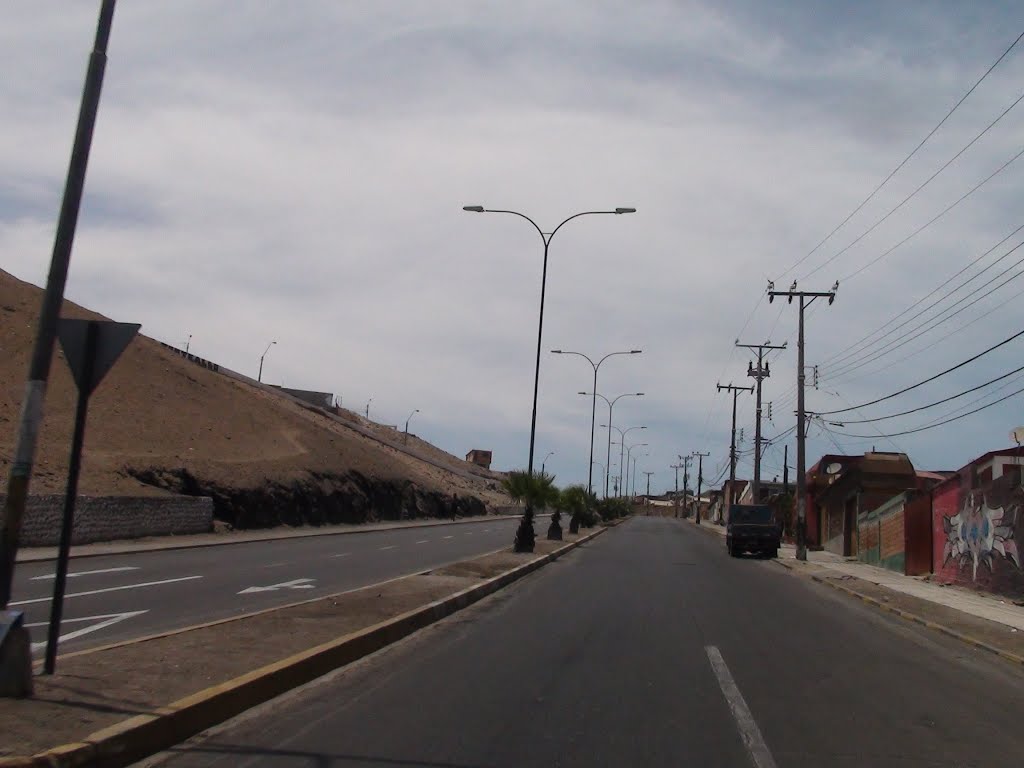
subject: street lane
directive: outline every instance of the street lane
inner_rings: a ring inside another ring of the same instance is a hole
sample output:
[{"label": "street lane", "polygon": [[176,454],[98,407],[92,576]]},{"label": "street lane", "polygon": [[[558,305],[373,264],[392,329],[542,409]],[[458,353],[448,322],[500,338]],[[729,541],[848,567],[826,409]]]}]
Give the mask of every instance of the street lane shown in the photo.
[{"label": "street lane", "polygon": [[[361,533],[259,541],[222,546],[157,551],[71,560],[67,585],[61,648],[65,652],[175,629],[352,589],[428,569],[511,545],[517,520],[485,520],[474,522]],[[53,561],[17,564],[12,608],[25,611],[36,652],[41,653],[50,609],[55,565]]]},{"label": "street lane", "polygon": [[170,768],[244,766],[564,766],[890,767],[1019,767],[1024,737],[1018,725],[1024,675],[1018,668],[930,631],[875,611],[765,560],[727,558],[722,540],[675,519],[638,518],[577,550],[512,587],[382,653],[169,753]]}]

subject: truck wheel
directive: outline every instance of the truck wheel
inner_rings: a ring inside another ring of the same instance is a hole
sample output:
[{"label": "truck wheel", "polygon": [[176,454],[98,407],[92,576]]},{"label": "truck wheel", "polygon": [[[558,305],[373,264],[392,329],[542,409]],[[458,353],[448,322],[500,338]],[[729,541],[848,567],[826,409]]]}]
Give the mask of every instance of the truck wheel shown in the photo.
[{"label": "truck wheel", "polygon": [[777,559],[779,554],[779,552],[778,548],[769,551],[769,558],[772,559]]}]

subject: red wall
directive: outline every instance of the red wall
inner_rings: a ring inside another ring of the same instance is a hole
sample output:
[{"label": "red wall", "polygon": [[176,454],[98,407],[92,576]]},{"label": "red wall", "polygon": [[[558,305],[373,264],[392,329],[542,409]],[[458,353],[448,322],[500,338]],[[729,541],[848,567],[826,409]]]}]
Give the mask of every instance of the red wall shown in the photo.
[{"label": "red wall", "polygon": [[933,564],[937,580],[1014,597],[1024,596],[1024,572],[1021,568],[1021,556],[1017,551],[1018,532],[1024,495],[1017,475],[1006,475],[991,482],[980,475],[972,489],[969,471],[962,471],[960,475],[936,487],[933,492],[932,521]]}]

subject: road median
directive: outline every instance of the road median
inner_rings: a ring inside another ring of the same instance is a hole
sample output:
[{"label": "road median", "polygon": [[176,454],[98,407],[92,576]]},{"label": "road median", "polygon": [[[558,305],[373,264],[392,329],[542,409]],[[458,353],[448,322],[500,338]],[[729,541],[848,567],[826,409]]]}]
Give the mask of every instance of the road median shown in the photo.
[{"label": "road median", "polygon": [[395,580],[230,621],[59,658],[57,676],[37,676],[35,697],[22,700],[0,700],[0,767],[55,766],[123,766],[168,747],[263,702],[376,651],[486,597],[605,531],[600,528],[554,543],[538,538],[536,553],[525,555],[502,551]]}]

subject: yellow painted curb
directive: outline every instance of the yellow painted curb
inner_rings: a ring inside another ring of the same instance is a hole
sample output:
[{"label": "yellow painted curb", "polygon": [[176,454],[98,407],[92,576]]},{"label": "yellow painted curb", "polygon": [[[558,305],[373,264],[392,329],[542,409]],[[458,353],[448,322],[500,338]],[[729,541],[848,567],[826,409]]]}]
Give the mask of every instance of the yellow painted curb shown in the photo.
[{"label": "yellow painted curb", "polygon": [[169,747],[260,704],[385,647],[486,597],[605,532],[608,528],[600,527],[588,535],[538,558],[462,591],[359,631],[328,642],[199,692],[143,715],[137,716],[91,734],[81,742],[63,745],[29,757],[0,758],[0,768],[78,768],[82,767],[121,768]]},{"label": "yellow painted curb", "polygon": [[[879,609],[947,636],[979,649],[984,650],[1012,663],[1024,666],[1024,658],[1011,652],[1000,649],[972,636],[965,634],[939,623],[926,619],[908,611],[888,605],[884,602],[838,583],[830,579],[810,573],[806,575],[816,582],[821,583]],[[796,572],[793,567],[780,561],[775,561],[790,571]]]}]

